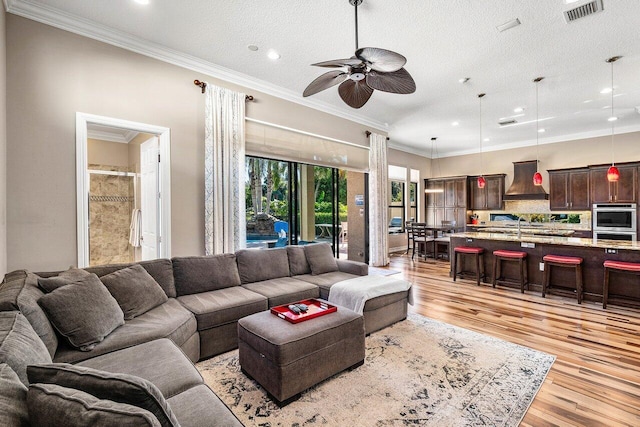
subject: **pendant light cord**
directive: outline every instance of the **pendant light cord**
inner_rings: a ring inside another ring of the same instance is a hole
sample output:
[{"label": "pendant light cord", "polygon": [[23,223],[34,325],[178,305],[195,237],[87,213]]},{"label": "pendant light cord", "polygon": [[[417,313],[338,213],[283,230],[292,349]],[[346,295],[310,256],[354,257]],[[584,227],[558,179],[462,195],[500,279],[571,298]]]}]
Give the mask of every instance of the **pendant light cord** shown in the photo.
[{"label": "pendant light cord", "polygon": [[538,172],[539,156],[539,100],[538,87],[539,81],[540,80],[536,79],[536,113],[536,172]]},{"label": "pendant light cord", "polygon": [[611,144],[612,162],[612,166],[616,165],[615,164],[614,151],[614,131],[615,127],[614,110],[614,62],[616,61],[611,61],[611,118],[610,116],[611,122]]},{"label": "pendant light cord", "polygon": [[483,159],[482,144],[483,140],[482,127],[482,98],[486,95],[483,93],[478,95],[479,100],[480,124],[479,128],[480,138],[480,167],[481,171],[480,175],[483,176]]}]

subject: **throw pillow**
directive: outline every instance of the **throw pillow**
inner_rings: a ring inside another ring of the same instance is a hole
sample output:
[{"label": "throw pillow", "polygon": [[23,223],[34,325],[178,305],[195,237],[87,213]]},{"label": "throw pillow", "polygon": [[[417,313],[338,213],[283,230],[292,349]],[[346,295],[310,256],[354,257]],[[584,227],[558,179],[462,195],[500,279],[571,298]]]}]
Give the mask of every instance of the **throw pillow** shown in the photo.
[{"label": "throw pillow", "polygon": [[46,363],[51,363],[51,357],[45,345],[33,329],[23,314],[17,311],[9,311],[7,312],[0,312],[0,363],[5,363],[10,366],[24,385],[28,387],[27,370],[27,365],[31,364]]},{"label": "throw pillow", "polygon": [[291,274],[293,276],[299,275],[310,274],[311,270],[305,254],[304,246],[291,245],[286,247]]},{"label": "throw pillow", "polygon": [[106,372],[91,368],[62,363],[54,364],[30,365],[27,369],[30,384],[36,383],[53,384],[86,392],[100,399],[104,399],[136,406],[151,412],[157,419],[163,427],[174,427],[179,425],[178,421],[161,393],[154,384],[142,378],[132,375]]},{"label": "throw pillow", "polygon": [[90,351],[110,333],[118,327],[124,324],[124,315],[117,302],[94,273],[84,279],[62,286],[41,297],[38,302],[43,309],[58,332],[67,338],[71,345],[83,351]]},{"label": "throw pillow", "polygon": [[146,312],[166,302],[168,298],[164,291],[151,275],[141,266],[137,264],[130,267],[122,269],[101,277],[100,279],[118,303],[124,314],[124,319],[129,320]]},{"label": "throw pillow", "polygon": [[158,420],[149,412],[136,406],[99,399],[87,393],[53,384],[32,384],[27,393],[27,400],[28,412],[31,425],[41,427],[56,427],[60,426],[71,427],[84,427],[88,426],[97,427],[117,426],[122,427],[138,427],[147,426],[160,427]]},{"label": "throw pillow", "polygon": [[304,248],[306,257],[311,269],[312,275],[317,275],[330,272],[337,271],[339,270],[338,266],[331,249],[331,246],[325,243],[315,244],[305,245]]},{"label": "throw pillow", "polygon": [[0,362],[0,425],[5,426],[29,426],[27,403],[26,405],[27,394],[27,388],[20,380],[15,372],[6,364]]},{"label": "throw pillow", "polygon": [[71,267],[71,268],[58,274],[57,276],[53,276],[48,278],[38,278],[38,285],[46,292],[50,292],[58,288],[67,284],[81,280],[91,275],[91,273],[81,269]]}]

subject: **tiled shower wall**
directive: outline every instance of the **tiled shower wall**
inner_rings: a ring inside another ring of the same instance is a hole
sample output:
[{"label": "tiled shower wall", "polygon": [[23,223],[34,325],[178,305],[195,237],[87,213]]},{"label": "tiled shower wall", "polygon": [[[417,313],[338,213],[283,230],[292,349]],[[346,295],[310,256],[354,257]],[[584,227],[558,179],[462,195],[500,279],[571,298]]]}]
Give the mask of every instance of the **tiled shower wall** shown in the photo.
[{"label": "tiled shower wall", "polygon": [[[129,243],[129,233],[132,209],[135,207],[133,177],[125,176],[116,176],[97,174],[90,174],[89,216],[89,253],[91,266],[107,264],[134,262],[134,249]],[[113,171],[128,172],[127,168],[121,168],[91,164],[88,169],[108,170]]]}]

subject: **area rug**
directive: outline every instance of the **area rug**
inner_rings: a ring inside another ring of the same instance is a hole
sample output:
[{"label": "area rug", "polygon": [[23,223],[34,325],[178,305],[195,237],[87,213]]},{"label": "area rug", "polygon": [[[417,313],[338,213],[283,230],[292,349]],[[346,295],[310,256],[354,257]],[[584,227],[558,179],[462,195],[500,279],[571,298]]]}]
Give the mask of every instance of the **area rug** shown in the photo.
[{"label": "area rug", "polygon": [[366,338],[366,358],[364,364],[356,369],[338,374],[303,393],[300,399],[282,408],[274,404],[259,385],[245,376],[240,369],[237,350],[213,358],[196,364],[206,382],[246,426],[286,427],[317,426],[517,426],[521,421],[555,360],[554,356],[417,315],[410,315],[407,320],[372,334]]}]

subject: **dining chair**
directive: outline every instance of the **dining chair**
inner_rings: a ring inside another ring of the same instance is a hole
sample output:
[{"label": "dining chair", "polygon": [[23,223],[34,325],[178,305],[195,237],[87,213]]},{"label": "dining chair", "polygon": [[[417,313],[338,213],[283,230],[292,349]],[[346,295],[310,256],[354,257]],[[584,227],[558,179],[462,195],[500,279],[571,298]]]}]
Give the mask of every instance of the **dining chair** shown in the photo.
[{"label": "dining chair", "polygon": [[344,221],[342,221],[340,226],[339,237],[339,245],[342,246],[348,241],[348,222]]},{"label": "dining chair", "polygon": [[[455,221],[445,220],[441,220],[441,227],[443,228],[442,235],[434,239],[434,255],[437,260],[439,256],[439,248],[447,248],[442,252],[443,256],[446,252],[447,259],[450,259],[450,235],[453,234],[452,232],[455,227],[456,223]],[[452,227],[446,231],[445,229],[446,227]]]},{"label": "dining chair", "polygon": [[413,238],[413,234],[412,227],[414,223],[413,221],[406,221],[405,224],[405,228],[407,235],[407,249],[406,254],[410,254],[409,253],[412,248]]},{"label": "dining chair", "polygon": [[434,242],[434,237],[428,234],[428,231],[425,223],[413,223],[412,226],[413,241],[412,260],[414,259],[416,248],[418,248],[418,255],[422,254],[425,259],[427,254],[428,244]]}]

